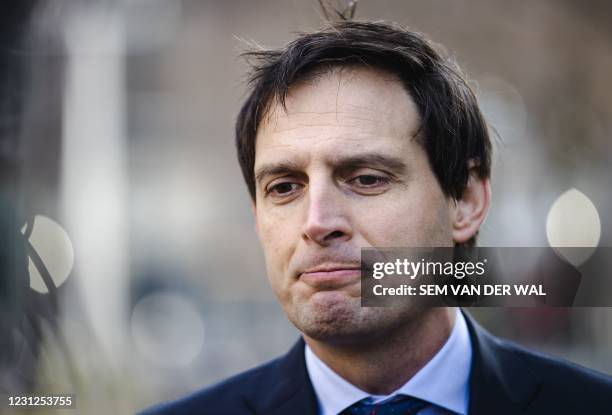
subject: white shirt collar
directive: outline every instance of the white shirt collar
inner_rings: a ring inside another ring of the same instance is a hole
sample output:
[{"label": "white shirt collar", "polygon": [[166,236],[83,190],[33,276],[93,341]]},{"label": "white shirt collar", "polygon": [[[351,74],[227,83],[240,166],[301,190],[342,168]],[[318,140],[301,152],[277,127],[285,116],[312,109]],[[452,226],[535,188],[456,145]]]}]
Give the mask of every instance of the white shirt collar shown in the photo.
[{"label": "white shirt collar", "polygon": [[[408,395],[419,398],[462,415],[467,414],[469,393],[469,378],[472,356],[472,348],[466,323],[462,314],[457,307],[457,312],[454,326],[449,337],[443,346],[430,361],[400,388],[388,396],[374,396],[376,401],[386,399],[398,394]],[[305,350],[306,367],[318,400],[321,415],[335,415],[349,406],[365,398],[373,396],[343,379],[317,357],[307,344]]]}]

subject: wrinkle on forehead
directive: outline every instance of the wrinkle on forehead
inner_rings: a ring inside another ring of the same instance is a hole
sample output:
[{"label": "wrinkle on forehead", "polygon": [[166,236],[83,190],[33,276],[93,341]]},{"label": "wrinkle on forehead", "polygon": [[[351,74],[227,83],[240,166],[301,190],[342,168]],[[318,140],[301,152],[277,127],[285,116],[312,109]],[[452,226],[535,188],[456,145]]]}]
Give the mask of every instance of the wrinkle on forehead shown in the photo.
[{"label": "wrinkle on forehead", "polygon": [[[298,129],[310,129],[340,127],[348,129],[354,129],[375,134],[384,133],[413,138],[419,130],[420,120],[415,104],[397,76],[381,70],[364,67],[349,67],[329,71],[319,76],[301,81],[290,87],[284,106],[276,98],[270,107],[268,113],[262,120],[259,130],[272,135],[289,132]],[[389,131],[394,128],[401,128],[401,131]]]}]

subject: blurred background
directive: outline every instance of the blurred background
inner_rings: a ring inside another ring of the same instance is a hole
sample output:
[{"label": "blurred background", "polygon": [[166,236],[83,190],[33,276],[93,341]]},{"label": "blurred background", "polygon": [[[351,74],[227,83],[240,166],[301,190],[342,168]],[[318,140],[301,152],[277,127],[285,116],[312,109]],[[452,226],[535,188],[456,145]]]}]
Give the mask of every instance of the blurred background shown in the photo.
[{"label": "blurred background", "polygon": [[[251,43],[279,48],[298,32],[319,28],[323,21],[315,0],[236,1],[156,0],[104,1],[23,0],[1,3],[0,17],[0,392],[76,393],[79,414],[131,413],[158,401],[173,398],[284,353],[297,338],[299,333],[287,322],[268,285],[246,191],[235,156],[233,125],[245,93],[246,64],[239,56]],[[493,174],[493,207],[479,238],[481,246],[610,246],[612,190],[612,3],[602,0],[581,1],[553,0],[507,2],[502,0],[360,1],[356,18],[395,21],[426,33],[457,59],[471,77],[484,112],[498,135]],[[566,309],[472,309],[476,318],[493,333],[607,373],[612,373],[612,308],[593,307]]]}]

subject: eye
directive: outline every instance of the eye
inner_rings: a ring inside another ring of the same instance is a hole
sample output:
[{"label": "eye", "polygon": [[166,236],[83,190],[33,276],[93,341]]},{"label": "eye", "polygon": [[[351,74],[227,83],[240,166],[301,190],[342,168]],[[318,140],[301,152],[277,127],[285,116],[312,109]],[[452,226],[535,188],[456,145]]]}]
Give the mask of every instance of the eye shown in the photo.
[{"label": "eye", "polygon": [[369,188],[378,186],[386,184],[390,181],[388,178],[376,175],[368,174],[366,175],[360,175],[352,179],[351,178],[351,182],[361,187]]},{"label": "eye", "polygon": [[368,171],[363,171],[362,174],[354,175],[346,182],[350,187],[353,192],[367,196],[372,196],[384,193],[389,190],[392,180],[392,178],[386,175]]},{"label": "eye", "polygon": [[285,196],[289,195],[293,193],[299,189],[301,185],[297,183],[291,182],[281,182],[276,184],[269,186],[266,193],[275,196]]}]

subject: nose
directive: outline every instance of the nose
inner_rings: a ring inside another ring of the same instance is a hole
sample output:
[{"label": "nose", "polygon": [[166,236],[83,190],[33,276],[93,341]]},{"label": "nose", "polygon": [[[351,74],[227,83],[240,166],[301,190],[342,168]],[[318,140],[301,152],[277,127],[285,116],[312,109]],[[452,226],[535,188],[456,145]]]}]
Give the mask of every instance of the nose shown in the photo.
[{"label": "nose", "polygon": [[339,189],[331,183],[318,183],[311,180],[308,190],[308,195],[305,215],[306,215],[302,231],[302,236],[305,241],[315,243],[322,246],[328,246],[332,244],[349,240],[352,236],[352,231],[349,212],[349,206],[340,189]]}]

